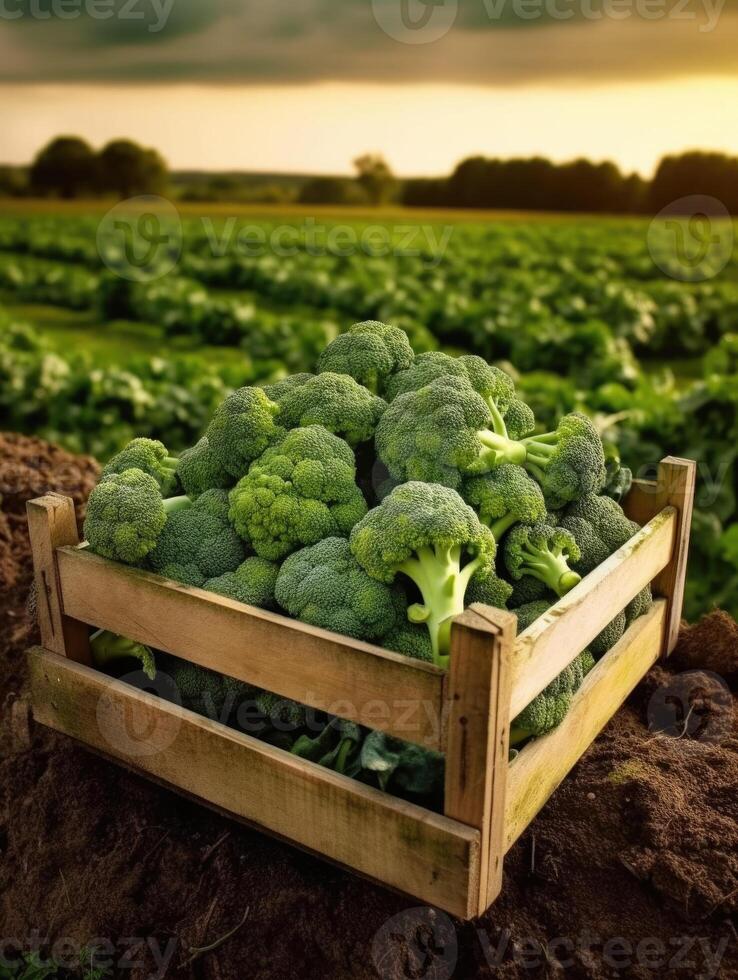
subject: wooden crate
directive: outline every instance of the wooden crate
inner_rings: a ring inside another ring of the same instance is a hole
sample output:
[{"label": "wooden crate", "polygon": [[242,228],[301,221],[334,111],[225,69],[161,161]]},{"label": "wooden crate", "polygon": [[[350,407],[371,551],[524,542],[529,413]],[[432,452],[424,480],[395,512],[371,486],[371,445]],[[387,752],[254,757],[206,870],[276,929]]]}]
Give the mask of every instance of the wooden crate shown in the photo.
[{"label": "wooden crate", "polygon": [[[636,481],[624,507],[643,529],[518,637],[514,614],[473,604],[453,624],[451,665],[448,671],[104,559],[79,544],[71,499],[52,494],[28,503],[43,647],[30,650],[32,704],[35,719],[183,793],[387,885],[466,919],[482,913],[501,891],[503,857],[650,666],[673,649],[680,621],[696,465],[669,457],[661,462],[657,482]],[[89,665],[89,627],[107,629],[244,681],[446,753],[444,815],[440,815],[368,787],[104,675]],[[530,743],[508,763],[509,721],[539,693],[648,582],[658,599],[588,675],[563,723],[548,735]]]}]

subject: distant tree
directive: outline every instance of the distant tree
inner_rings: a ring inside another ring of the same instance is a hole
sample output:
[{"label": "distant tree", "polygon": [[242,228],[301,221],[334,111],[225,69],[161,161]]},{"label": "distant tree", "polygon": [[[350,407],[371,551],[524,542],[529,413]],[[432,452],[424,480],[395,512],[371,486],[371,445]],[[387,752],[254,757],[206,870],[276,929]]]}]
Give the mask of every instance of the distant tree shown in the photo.
[{"label": "distant tree", "polygon": [[365,154],[354,159],[354,166],[357,172],[356,182],[363,188],[370,203],[377,205],[387,202],[392,195],[397,183],[391,169],[382,156],[377,154]]},{"label": "distant tree", "polygon": [[165,189],[167,180],[167,170],[166,163],[156,150],[144,148],[129,140],[120,139],[109,142],[99,154],[99,188],[105,193],[113,192],[123,199],[142,194],[159,194]]},{"label": "distant tree", "polygon": [[8,196],[15,197],[25,195],[28,191],[28,177],[26,172],[22,167],[4,166],[0,166],[0,196]]},{"label": "distant tree", "polygon": [[650,187],[649,200],[650,210],[658,211],[683,197],[702,195],[717,198],[733,214],[738,214],[738,158],[719,153],[693,151],[678,155],[666,156],[660,161]]},{"label": "distant tree", "polygon": [[298,202],[304,204],[332,204],[347,205],[367,203],[367,194],[362,187],[347,179],[334,177],[315,177],[304,184],[299,193]]},{"label": "distant tree", "polygon": [[32,192],[43,196],[56,195],[66,198],[71,198],[93,193],[96,185],[97,169],[97,160],[91,146],[80,137],[62,136],[54,139],[39,152],[32,163],[29,174],[29,181]]}]

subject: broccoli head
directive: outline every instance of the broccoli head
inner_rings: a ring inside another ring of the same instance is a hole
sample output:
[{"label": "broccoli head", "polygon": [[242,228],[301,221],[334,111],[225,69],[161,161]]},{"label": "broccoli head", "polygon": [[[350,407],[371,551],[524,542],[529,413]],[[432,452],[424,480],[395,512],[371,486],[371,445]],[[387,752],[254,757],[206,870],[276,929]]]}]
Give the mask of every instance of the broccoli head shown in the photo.
[{"label": "broccoli head", "polygon": [[301,621],[365,641],[378,640],[394,627],[406,619],[406,603],[403,595],[388,585],[369,576],[353,556],[348,542],[345,538],[329,537],[312,546],[301,549],[288,557],[281,567],[276,584],[276,597],[278,602],[288,613]]},{"label": "broccoli head", "polygon": [[310,373],[300,373],[287,376],[269,384],[259,386],[271,401],[279,403],[282,398],[315,376]]},{"label": "broccoli head", "polygon": [[519,525],[511,529],[504,541],[504,557],[507,570],[513,579],[530,576],[539,580],[560,597],[565,594],[581,581],[581,576],[570,568],[569,560],[576,561],[581,554],[573,535],[564,529],[542,522],[530,526]]},{"label": "broccoli head", "polygon": [[468,585],[465,600],[465,606],[474,603],[480,603],[502,609],[506,609],[513,590],[511,584],[499,577],[491,567],[486,567],[473,575]]},{"label": "broccoli head", "polygon": [[385,649],[399,653],[410,658],[432,663],[434,658],[431,641],[428,631],[425,627],[405,621],[396,626],[381,638],[381,644]]},{"label": "broccoli head", "polygon": [[594,659],[588,648],[578,655],[511,723],[510,744],[515,745],[531,737],[539,737],[556,727],[563,719],[570,708],[573,696],[579,688],[587,674],[594,665]]},{"label": "broccoli head", "polygon": [[533,411],[525,402],[518,398],[514,398],[504,414],[504,421],[509,437],[514,440],[519,440],[533,432],[535,427],[535,417]]},{"label": "broccoli head", "polygon": [[572,413],[563,417],[554,431],[544,434],[528,436],[521,440],[526,452],[524,466],[540,484],[543,489],[549,508],[555,509],[591,493],[599,493],[604,486],[606,477],[604,452],[600,436],[591,420],[580,413]]},{"label": "broccoli head", "polygon": [[259,691],[247,684],[168,654],[158,654],[158,671],[171,680],[170,700],[177,701],[188,709],[225,724],[244,702],[254,703]]},{"label": "broccoli head", "polygon": [[635,619],[649,611],[653,603],[653,597],[650,585],[646,585],[633,599],[626,607],[624,611],[626,619],[626,622],[629,626]]},{"label": "broccoli head", "polygon": [[492,413],[488,403],[465,378],[443,375],[421,389],[400,395],[390,404],[377,426],[376,447],[378,455],[395,479],[437,483],[459,490],[464,475],[483,473],[503,463],[522,463],[527,455],[524,445],[508,438],[502,417]]},{"label": "broccoli head", "polygon": [[253,555],[244,561],[235,570],[207,580],[203,585],[204,589],[249,605],[267,609],[276,609],[275,589],[279,568],[277,563]]},{"label": "broccoli head", "polygon": [[583,574],[587,574],[630,539],[639,529],[638,524],[628,519],[619,504],[610,497],[597,495],[593,493],[585,496],[569,505],[559,517],[559,523],[575,537],[581,553],[580,559],[573,563],[575,568]]},{"label": "broccoli head", "polygon": [[234,570],[244,561],[244,545],[229,521],[228,514],[229,508],[228,491],[213,489],[205,492],[188,509],[182,510],[170,516],[158,538],[156,546],[148,556],[148,564],[157,573],[189,585],[202,586],[207,580]]},{"label": "broccoli head", "polygon": [[230,515],[238,534],[251,545],[259,556],[272,560],[280,560],[292,552],[331,536],[346,536],[367,510],[366,502],[355,482],[356,473],[353,452],[346,443],[318,424],[289,431],[278,444],[266,450],[251,466],[247,475],[240,480],[230,495]]},{"label": "broccoli head", "polygon": [[626,628],[626,616],[624,611],[621,611],[589,644],[589,649],[593,656],[598,659],[608,652],[620,639],[624,633]]},{"label": "broccoli head", "polygon": [[520,580],[514,580],[511,584],[512,588],[512,592],[508,601],[508,607],[517,613],[521,607],[531,603],[543,600],[550,595],[550,591],[544,583],[538,579],[527,576],[523,576]]},{"label": "broccoli head", "polygon": [[527,473],[523,467],[512,464],[503,464],[486,474],[466,479],[461,492],[466,502],[474,508],[483,523],[488,526],[498,541],[510,527],[518,523],[533,524],[545,519],[546,507],[542,491],[537,483]]},{"label": "broccoli head", "polygon": [[284,394],[279,401],[281,424],[288,429],[315,424],[323,425],[327,430],[343,438],[352,446],[372,439],[378,422],[387,406],[384,400],[374,395],[348,375],[325,372],[309,379]]},{"label": "broccoli head", "polygon": [[467,587],[474,573],[493,570],[496,543],[490,531],[456,492],[443,486],[417,482],[400,485],[354,527],[350,539],[351,550],[368,575],[391,584],[399,573],[406,576],[419,590],[422,601],[408,608],[410,622],[425,623],[431,639],[434,661],[441,666],[447,666],[450,643],[451,621],[464,610]]},{"label": "broccoli head", "polygon": [[208,437],[202,437],[194,446],[182,452],[177,462],[177,474],[183,489],[190,498],[194,500],[209,489],[228,489],[233,485],[234,479],[220,464],[211,450]]},{"label": "broccoli head", "polygon": [[242,477],[251,462],[280,437],[283,431],[277,423],[278,405],[270,400],[261,389],[254,387],[242,387],[226,398],[216,411],[206,432],[210,449],[218,465],[235,479]]},{"label": "broccoli head", "polygon": [[105,557],[129,564],[137,564],[154,549],[170,514],[191,506],[191,501],[185,497],[170,498],[166,500],[162,497],[159,484],[154,477],[139,469],[133,468],[109,475],[100,481],[90,494],[84,526],[84,535],[92,551]]},{"label": "broccoli head", "polygon": [[176,458],[169,456],[168,451],[161,441],[140,437],[132,440],[106,464],[101,473],[101,479],[131,469],[138,469],[153,477],[159,486],[162,496],[167,497],[173,496],[177,492],[178,483],[176,470],[178,462]]},{"label": "broccoli head", "polygon": [[334,339],[320,355],[317,368],[319,373],[330,372],[349,375],[376,395],[382,393],[390,376],[409,367],[413,363],[414,355],[407,336],[401,329],[376,321],[365,321],[353,325],[348,331]]}]

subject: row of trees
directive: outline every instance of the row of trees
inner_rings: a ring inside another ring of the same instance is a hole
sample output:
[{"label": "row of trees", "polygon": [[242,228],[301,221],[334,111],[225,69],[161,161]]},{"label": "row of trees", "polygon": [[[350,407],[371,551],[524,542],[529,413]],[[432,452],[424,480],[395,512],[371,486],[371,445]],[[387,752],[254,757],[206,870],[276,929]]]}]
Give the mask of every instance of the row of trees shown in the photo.
[{"label": "row of trees", "polygon": [[142,194],[157,194],[165,190],[167,183],[167,165],[157,151],[142,147],[130,140],[120,139],[111,141],[97,153],[84,139],[76,137],[57,137],[38,153],[29,170],[28,181],[30,193],[41,196],[56,196],[67,198],[114,194],[124,198]]}]

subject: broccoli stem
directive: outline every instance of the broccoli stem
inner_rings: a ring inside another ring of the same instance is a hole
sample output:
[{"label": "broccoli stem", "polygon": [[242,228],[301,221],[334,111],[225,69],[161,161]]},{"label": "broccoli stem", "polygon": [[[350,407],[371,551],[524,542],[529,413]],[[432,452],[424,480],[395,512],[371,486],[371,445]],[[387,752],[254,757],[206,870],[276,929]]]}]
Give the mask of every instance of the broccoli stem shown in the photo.
[{"label": "broccoli stem", "polygon": [[474,558],[461,568],[462,549],[460,545],[449,546],[437,545],[420,548],[415,552],[416,557],[408,559],[398,566],[398,570],[411,578],[421,592],[423,603],[410,606],[408,610],[408,619],[412,622],[425,624],[430,634],[434,663],[447,668],[450,650],[450,633],[453,618],[463,612],[465,595],[470,579],[483,563],[482,556]]},{"label": "broccoli stem", "polygon": [[521,727],[516,727],[513,723],[510,728],[509,743],[511,747],[521,743],[534,735],[534,732]]},{"label": "broccoli stem", "polygon": [[496,541],[499,541],[504,534],[515,524],[518,522],[518,518],[513,512],[508,512],[505,516],[491,522],[484,520],[484,516],[480,514],[480,518],[486,523],[493,535]]},{"label": "broccoli stem", "polygon": [[539,580],[561,597],[573,588],[581,580],[581,576],[569,568],[566,557],[560,548],[537,548],[529,543],[520,550],[523,558],[522,569],[524,573]]},{"label": "broccoli stem", "polygon": [[192,505],[192,502],[189,497],[182,495],[184,496],[173,497],[164,499],[163,502],[164,508],[167,515],[174,513],[180,510],[186,509]]}]

